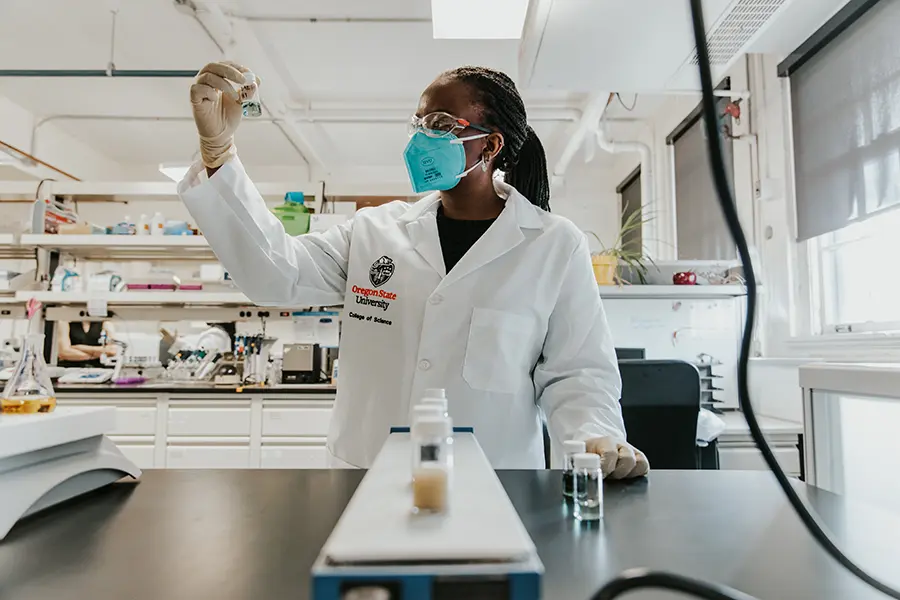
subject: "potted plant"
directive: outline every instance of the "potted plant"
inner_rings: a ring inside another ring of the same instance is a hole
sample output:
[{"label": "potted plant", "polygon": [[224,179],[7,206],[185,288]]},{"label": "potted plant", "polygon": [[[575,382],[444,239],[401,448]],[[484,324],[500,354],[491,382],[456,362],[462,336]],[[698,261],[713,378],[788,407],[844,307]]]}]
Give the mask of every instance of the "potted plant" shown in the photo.
[{"label": "potted plant", "polygon": [[652,217],[643,217],[644,211],[632,211],[623,223],[613,244],[607,247],[593,231],[586,231],[598,241],[602,249],[592,253],[592,263],[595,277],[599,285],[623,285],[629,283],[621,277],[622,270],[627,268],[629,272],[636,274],[642,284],[646,283],[646,276],[648,269],[647,263],[653,264],[653,260],[644,255],[643,248],[638,249],[630,248],[626,242],[629,234],[642,228],[644,223],[650,221]]}]

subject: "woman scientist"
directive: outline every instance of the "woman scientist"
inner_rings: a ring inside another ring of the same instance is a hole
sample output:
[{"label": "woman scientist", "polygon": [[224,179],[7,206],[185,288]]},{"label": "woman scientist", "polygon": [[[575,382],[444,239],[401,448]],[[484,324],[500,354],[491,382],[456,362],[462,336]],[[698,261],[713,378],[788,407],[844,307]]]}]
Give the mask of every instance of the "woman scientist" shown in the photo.
[{"label": "woman scientist", "polygon": [[201,158],[179,185],[179,193],[231,276],[255,303],[274,306],[344,305],[341,347],[341,380],[326,444],[335,466],[369,467],[394,425],[407,423],[410,407],[429,388],[446,388],[453,423],[471,427],[495,469],[543,468],[542,410],[549,426],[554,464],[560,464],[562,440],[585,440],[589,450],[603,455],[604,472],[618,478],[640,476],[648,472],[647,458],[627,444],[619,403],[620,382],[613,344],[592,272],[587,242],[581,231],[568,220],[549,214],[549,187],[543,147],[527,122],[524,104],[511,78],[487,68],[465,67],[443,73],[422,93],[403,157],[415,192],[435,191],[412,205],[400,201],[358,211],[352,220],[323,232],[291,238],[268,210],[237,157],[233,137],[242,117],[241,101],[255,92],[255,85],[241,87],[244,68],[229,62],[204,66],[191,89],[193,112],[200,138]]}]

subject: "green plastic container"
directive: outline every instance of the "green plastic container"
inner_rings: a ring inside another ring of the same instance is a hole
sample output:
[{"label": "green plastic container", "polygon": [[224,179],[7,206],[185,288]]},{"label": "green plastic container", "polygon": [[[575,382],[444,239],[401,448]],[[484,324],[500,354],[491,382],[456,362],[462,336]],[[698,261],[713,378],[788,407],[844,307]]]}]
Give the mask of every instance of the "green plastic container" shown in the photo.
[{"label": "green plastic container", "polygon": [[310,222],[310,214],[309,210],[304,203],[304,194],[301,192],[288,192],[285,196],[285,202],[280,206],[273,208],[272,212],[282,223],[286,232],[290,235],[296,236],[308,233]]}]

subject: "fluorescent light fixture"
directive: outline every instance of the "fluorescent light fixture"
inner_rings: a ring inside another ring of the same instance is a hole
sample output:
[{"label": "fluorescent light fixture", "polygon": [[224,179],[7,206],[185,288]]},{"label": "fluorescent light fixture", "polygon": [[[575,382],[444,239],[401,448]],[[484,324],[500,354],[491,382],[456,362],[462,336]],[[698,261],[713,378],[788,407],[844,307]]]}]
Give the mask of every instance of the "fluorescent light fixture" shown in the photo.
[{"label": "fluorescent light fixture", "polygon": [[159,171],[164,175],[175,182],[179,182],[183,179],[191,165],[187,165],[178,163],[161,163],[159,166]]},{"label": "fluorescent light fixture", "polygon": [[530,0],[432,0],[433,39],[521,39],[522,33]]}]

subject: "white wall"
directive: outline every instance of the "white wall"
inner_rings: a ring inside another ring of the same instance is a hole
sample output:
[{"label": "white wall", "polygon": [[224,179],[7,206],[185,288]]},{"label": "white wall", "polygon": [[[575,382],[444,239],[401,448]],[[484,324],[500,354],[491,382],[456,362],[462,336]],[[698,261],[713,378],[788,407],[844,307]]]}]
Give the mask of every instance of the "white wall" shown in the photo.
[{"label": "white wall", "polygon": [[[58,128],[53,123],[49,123],[41,129],[41,149],[38,158],[83,180],[120,180],[129,178],[130,172],[118,163],[95,151],[90,147]],[[0,140],[27,152],[31,151],[32,131],[37,118],[31,112],[4,97],[0,97]],[[42,175],[62,179],[66,177],[48,170],[42,170]]]}]

